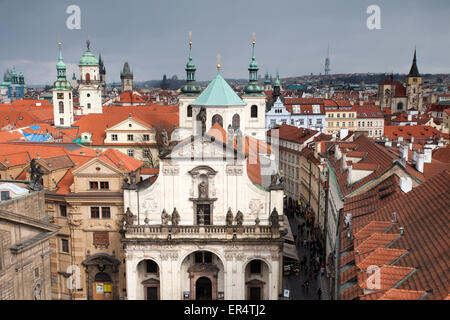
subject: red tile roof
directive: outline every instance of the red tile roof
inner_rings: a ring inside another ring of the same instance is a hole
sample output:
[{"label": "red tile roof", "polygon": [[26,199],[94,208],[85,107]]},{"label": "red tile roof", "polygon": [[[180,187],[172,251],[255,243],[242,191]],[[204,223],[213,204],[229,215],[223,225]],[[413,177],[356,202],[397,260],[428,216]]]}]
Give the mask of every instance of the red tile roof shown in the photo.
[{"label": "red tile roof", "polygon": [[[372,223],[380,223],[393,225],[381,233],[375,233],[362,242],[355,236],[354,241],[355,260],[362,269],[369,264],[385,264],[381,269],[381,291],[387,290],[383,299],[417,299],[425,297],[425,299],[445,299],[448,295],[449,290],[448,259],[448,223],[450,203],[450,171],[446,170],[435,176],[407,193],[397,197],[383,204],[376,211],[353,220],[351,227],[355,235],[364,230]],[[359,287],[364,288],[368,287],[365,281],[369,275],[363,271],[358,273]],[[397,222],[392,224],[393,212],[396,212]],[[386,237],[385,241],[374,241],[374,238]],[[399,227],[405,228],[403,234],[399,235]],[[402,291],[388,291],[393,289]],[[365,295],[360,299],[367,299]],[[429,295],[424,295],[426,290]],[[385,248],[389,245],[389,249]]]},{"label": "red tile roof", "polygon": [[280,140],[284,140],[296,143],[302,144],[306,141],[314,136],[319,134],[319,131],[309,129],[301,128],[284,124],[280,126],[267,131],[267,135],[271,137],[273,130],[278,130],[278,136]]}]

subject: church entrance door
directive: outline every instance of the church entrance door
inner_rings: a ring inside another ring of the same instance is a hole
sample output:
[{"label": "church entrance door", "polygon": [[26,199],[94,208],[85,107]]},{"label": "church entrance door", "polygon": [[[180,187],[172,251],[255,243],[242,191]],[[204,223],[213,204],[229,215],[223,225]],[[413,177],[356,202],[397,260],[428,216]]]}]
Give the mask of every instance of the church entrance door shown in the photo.
[{"label": "church entrance door", "polygon": [[196,282],[196,300],[211,300],[212,298],[212,283],[210,279],[206,277],[200,277]]}]

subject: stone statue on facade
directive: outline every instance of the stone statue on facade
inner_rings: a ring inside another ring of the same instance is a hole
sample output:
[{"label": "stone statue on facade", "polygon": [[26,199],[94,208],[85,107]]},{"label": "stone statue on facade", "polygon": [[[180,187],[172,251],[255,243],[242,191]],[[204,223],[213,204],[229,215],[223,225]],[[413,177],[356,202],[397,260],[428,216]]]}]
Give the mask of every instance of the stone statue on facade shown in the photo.
[{"label": "stone statue on facade", "polygon": [[161,133],[162,143],[163,149],[168,149],[169,145],[169,141],[167,132],[164,128]]},{"label": "stone statue on facade", "polygon": [[236,225],[238,226],[242,226],[243,224],[244,217],[242,212],[241,211],[237,211],[236,218],[235,216],[236,221]]},{"label": "stone statue on facade", "polygon": [[30,165],[30,188],[36,191],[42,190],[44,188],[43,187],[40,182],[42,177],[44,173],[40,165],[36,163],[36,159],[32,159]]},{"label": "stone statue on facade", "polygon": [[131,172],[130,175],[130,184],[131,186],[135,186],[136,184],[136,174],[135,172]]},{"label": "stone statue on facade", "polygon": [[122,188],[124,189],[128,189],[130,186],[130,184],[128,182],[128,177],[124,177],[123,180],[123,184]]},{"label": "stone statue on facade", "polygon": [[162,225],[166,226],[171,218],[169,214],[164,210],[166,209],[163,209],[161,216],[162,221]]},{"label": "stone statue on facade", "polygon": [[271,185],[269,186],[276,186],[278,182],[278,174],[272,174],[271,177]]},{"label": "stone statue on facade", "polygon": [[206,131],[206,111],[205,107],[201,107],[201,108],[197,116],[197,121],[200,121],[201,123],[201,134],[203,137]]},{"label": "stone statue on facade", "polygon": [[233,223],[233,214],[231,210],[231,206],[228,210],[228,211],[226,215],[226,224],[227,226],[231,226]]},{"label": "stone statue on facade", "polygon": [[270,225],[273,227],[279,227],[279,216],[277,211],[276,208],[274,208],[270,215],[269,220]]},{"label": "stone statue on facade", "polygon": [[131,211],[129,207],[128,207],[125,213],[124,214],[123,220],[124,220],[127,226],[129,225],[133,225],[134,220],[133,217],[133,213]]},{"label": "stone statue on facade", "polygon": [[205,181],[201,181],[198,187],[199,191],[199,198],[208,198],[208,186],[206,182]]},{"label": "stone statue on facade", "polygon": [[172,226],[178,226],[180,220],[180,216],[176,208],[174,208],[174,210],[172,214]]}]

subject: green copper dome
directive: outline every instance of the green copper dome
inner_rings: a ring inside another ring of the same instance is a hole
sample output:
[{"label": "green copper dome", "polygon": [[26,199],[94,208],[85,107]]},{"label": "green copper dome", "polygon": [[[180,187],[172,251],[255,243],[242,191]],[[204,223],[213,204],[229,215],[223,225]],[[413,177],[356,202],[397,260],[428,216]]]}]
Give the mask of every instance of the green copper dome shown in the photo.
[{"label": "green copper dome", "polygon": [[198,97],[192,104],[198,106],[245,106],[246,104],[242,100],[218,72],[216,76],[202,93]]},{"label": "green copper dome", "polygon": [[84,53],[79,62],[79,66],[98,66],[98,61],[94,54],[93,54],[89,50]]}]

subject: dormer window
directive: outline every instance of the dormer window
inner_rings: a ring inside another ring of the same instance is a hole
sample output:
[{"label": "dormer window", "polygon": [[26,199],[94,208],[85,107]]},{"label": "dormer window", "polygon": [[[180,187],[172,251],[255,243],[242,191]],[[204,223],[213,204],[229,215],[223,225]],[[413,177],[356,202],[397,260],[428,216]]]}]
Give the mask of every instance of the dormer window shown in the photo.
[{"label": "dormer window", "polygon": [[111,136],[111,140],[114,141],[118,141],[118,135],[116,134],[112,134]]}]

